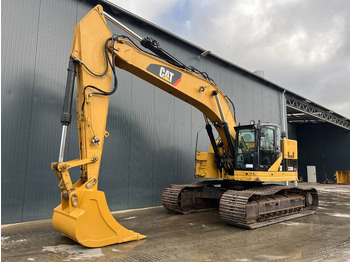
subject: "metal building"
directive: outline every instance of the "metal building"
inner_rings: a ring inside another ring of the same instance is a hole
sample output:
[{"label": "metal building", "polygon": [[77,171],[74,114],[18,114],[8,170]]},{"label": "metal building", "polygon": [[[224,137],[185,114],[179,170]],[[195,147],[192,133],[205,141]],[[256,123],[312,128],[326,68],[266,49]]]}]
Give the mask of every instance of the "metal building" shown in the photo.
[{"label": "metal building", "polygon": [[[299,139],[299,175],[306,180],[306,165],[315,165],[319,182],[331,177],[336,169],[349,169],[350,158],[346,151],[350,148],[350,120],[345,118],[229,62],[213,54],[197,59],[205,49],[194,45],[147,21],[105,1],[55,0],[39,1],[12,0],[2,2],[2,77],[1,81],[2,165],[2,224],[50,218],[54,207],[59,204],[60,192],[55,174],[50,169],[50,162],[57,161],[60,141],[60,115],[65,87],[67,64],[73,38],[73,27],[97,3],[102,4],[106,11],[130,28],[142,36],[151,36],[157,39],[163,48],[183,62],[208,72],[225,94],[229,96],[235,104],[237,121],[244,124],[253,119],[276,123],[286,128],[288,122],[289,137]],[[117,210],[160,205],[160,195],[165,186],[172,183],[188,183],[194,180],[194,157],[197,133],[204,125],[202,114],[198,110],[126,72],[117,69],[120,89],[111,98],[107,129],[111,135],[105,142],[104,153],[100,175],[100,188],[104,191],[111,210]],[[77,128],[71,124],[66,159],[79,158]],[[202,130],[199,136],[199,147],[206,148],[209,142]],[[71,178],[78,179],[80,173],[76,169]],[[116,26],[109,24],[113,32],[121,32]]]}]

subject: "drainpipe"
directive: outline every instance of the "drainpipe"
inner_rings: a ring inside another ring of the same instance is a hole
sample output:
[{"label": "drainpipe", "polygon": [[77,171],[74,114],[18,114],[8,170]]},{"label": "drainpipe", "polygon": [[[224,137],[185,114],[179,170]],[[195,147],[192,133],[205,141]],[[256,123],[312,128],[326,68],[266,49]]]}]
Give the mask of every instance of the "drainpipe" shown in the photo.
[{"label": "drainpipe", "polygon": [[[286,90],[284,90],[282,94],[282,104],[281,102],[282,111],[281,109],[282,115],[282,130],[285,131],[286,135],[286,138],[288,138],[288,124],[287,119],[286,104],[286,100],[285,96]],[[290,181],[286,181],[285,184],[286,186],[290,186]],[[292,181],[293,185],[296,186],[297,186],[297,181]]]},{"label": "drainpipe", "polygon": [[282,113],[282,130],[285,131],[287,139],[288,137],[288,133],[287,118],[286,105],[286,101],[285,94],[286,90],[284,90],[282,94],[282,106],[281,104],[282,110],[281,109]]}]

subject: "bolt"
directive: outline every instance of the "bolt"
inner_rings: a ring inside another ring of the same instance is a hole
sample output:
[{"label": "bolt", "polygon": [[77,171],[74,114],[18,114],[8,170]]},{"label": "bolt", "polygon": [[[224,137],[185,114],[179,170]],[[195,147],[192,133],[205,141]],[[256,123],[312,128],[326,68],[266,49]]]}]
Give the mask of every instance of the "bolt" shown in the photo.
[{"label": "bolt", "polygon": [[62,195],[63,198],[67,200],[69,199],[69,193],[67,192],[63,192]]},{"label": "bolt", "polygon": [[94,136],[91,140],[93,145],[97,144],[98,146],[100,144],[100,140],[98,136]]},{"label": "bolt", "polygon": [[88,188],[91,188],[92,185],[89,183],[85,186]]},{"label": "bolt", "polygon": [[65,164],[61,166],[62,171],[63,170],[66,170],[68,166]]}]

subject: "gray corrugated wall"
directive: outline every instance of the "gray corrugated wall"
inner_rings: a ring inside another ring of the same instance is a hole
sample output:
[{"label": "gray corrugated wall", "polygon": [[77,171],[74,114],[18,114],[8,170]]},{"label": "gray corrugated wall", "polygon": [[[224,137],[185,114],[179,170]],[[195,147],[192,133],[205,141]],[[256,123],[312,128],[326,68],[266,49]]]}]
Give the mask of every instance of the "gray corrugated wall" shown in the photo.
[{"label": "gray corrugated wall", "polygon": [[[52,214],[52,210],[60,201],[56,175],[50,169],[50,163],[57,160],[61,133],[60,114],[64,94],[68,59],[73,37],[73,27],[93,6],[90,2],[66,0],[57,1],[53,0],[37,1],[16,0],[2,2],[2,70],[1,88],[2,158],[2,224],[50,218]],[[172,183],[187,183],[193,181],[195,143],[197,131],[204,126],[202,114],[196,109],[126,72],[118,70],[119,88],[116,94],[111,97],[107,128],[111,135],[106,140],[100,175],[100,187],[105,193],[111,210],[115,210],[160,205],[160,193],[165,186]],[[142,36],[150,35],[158,39],[162,47],[185,63],[207,71],[220,87],[235,103],[237,120],[243,124],[252,119],[280,123],[280,94],[277,90],[267,87],[210,56],[197,60],[200,51],[149,26],[125,15],[120,15],[119,19]],[[66,160],[79,157],[76,123],[70,126]],[[199,149],[208,148],[208,140],[203,129],[199,137]],[[72,170],[73,181],[79,178],[78,170]],[[112,31],[122,33],[111,24]]]}]

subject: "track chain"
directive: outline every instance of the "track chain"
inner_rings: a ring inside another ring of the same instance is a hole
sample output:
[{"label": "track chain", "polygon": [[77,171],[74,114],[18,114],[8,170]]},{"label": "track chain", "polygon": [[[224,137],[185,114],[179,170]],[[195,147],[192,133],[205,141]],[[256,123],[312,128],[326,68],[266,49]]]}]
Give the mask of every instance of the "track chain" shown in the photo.
[{"label": "track chain", "polygon": [[[251,229],[257,228],[276,223],[295,218],[312,214],[316,212],[318,203],[318,197],[317,192],[314,188],[308,187],[298,187],[271,185],[239,191],[233,190],[229,190],[224,193],[220,201],[219,213],[221,218],[228,223],[238,226]],[[285,194],[290,193],[298,193],[302,195],[309,193],[313,196],[313,204],[307,207],[303,206],[293,207],[283,210],[278,209],[269,213],[262,213],[254,220],[248,221],[246,214],[247,205],[252,198],[257,199],[260,197],[273,196],[278,193],[283,193]]]},{"label": "track chain", "polygon": [[183,185],[172,184],[168,186],[163,190],[162,194],[162,198],[161,198],[163,206],[166,209],[177,213],[186,214],[205,211],[207,210],[194,210],[196,209],[188,210],[181,210],[181,198],[180,196],[183,191],[183,190],[187,189],[204,187],[205,186],[205,182],[196,182],[198,183],[188,184],[181,184]]},{"label": "track chain", "polygon": [[164,208],[170,211],[181,213],[179,202],[179,197],[182,190],[182,189],[186,187],[186,185],[169,185],[163,190],[162,195],[162,199],[161,197],[162,203]]}]

